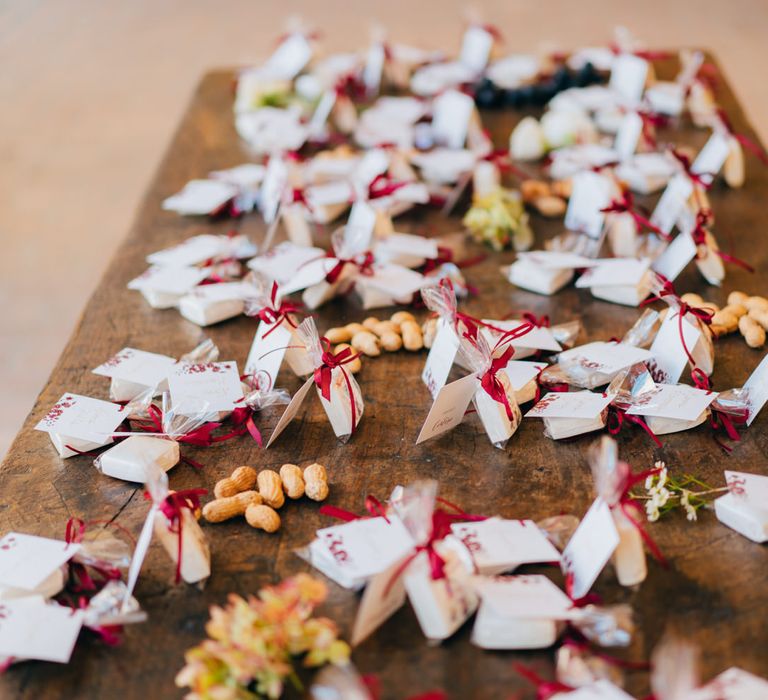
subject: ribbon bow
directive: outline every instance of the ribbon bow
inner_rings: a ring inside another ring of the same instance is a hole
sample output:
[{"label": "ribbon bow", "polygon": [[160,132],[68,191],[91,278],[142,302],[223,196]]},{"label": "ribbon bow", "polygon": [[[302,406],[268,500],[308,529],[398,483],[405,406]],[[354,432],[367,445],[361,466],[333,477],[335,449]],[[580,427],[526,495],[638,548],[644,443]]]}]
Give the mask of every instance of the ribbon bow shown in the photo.
[{"label": "ribbon bow", "polygon": [[695,184],[700,185],[703,189],[707,190],[712,186],[713,173],[703,173],[699,174],[692,171],[692,164],[691,160],[687,155],[672,147],[671,152],[673,156],[682,167],[688,178]]},{"label": "ribbon bow", "polygon": [[372,180],[368,187],[368,200],[385,197],[392,194],[410,183],[403,181],[395,181],[380,173]]},{"label": "ribbon bow", "polygon": [[[703,247],[709,249],[707,242],[707,237],[708,227],[712,222],[713,217],[711,210],[705,209],[700,209],[697,213],[694,228],[691,235],[698,251]],[[720,257],[723,261],[735,264],[752,273],[755,272],[754,268],[744,261],[731,254],[724,253],[718,249],[712,251]],[[701,253],[697,252],[697,257],[702,257]]]},{"label": "ribbon bow", "polygon": [[[170,532],[176,534],[178,543],[175,582],[178,583],[181,579],[183,528],[183,510],[187,509],[193,512],[200,508],[200,496],[207,494],[207,489],[189,489],[170,493],[158,504],[158,508],[170,523]],[[144,497],[150,497],[146,493]]]},{"label": "ribbon bow", "polygon": [[[344,268],[348,264],[353,264],[358,267],[360,274],[368,276],[374,275],[372,267],[374,262],[374,257],[372,251],[367,251],[359,258],[351,258],[347,259],[341,258],[337,258],[337,263],[326,275],[325,279],[330,284],[337,282]],[[334,257],[333,253],[329,253],[329,257]]]},{"label": "ribbon bow", "polygon": [[633,195],[628,189],[623,189],[620,198],[612,200],[608,206],[599,210],[603,213],[629,213],[634,220],[637,232],[640,233],[645,228],[669,241],[669,235],[664,233],[655,225],[651,222],[649,218],[639,211],[635,204]]},{"label": "ribbon bow", "polygon": [[278,306],[277,301],[278,286],[277,282],[273,282],[270,297],[270,302],[271,306],[266,306],[260,309],[256,315],[265,323],[273,327],[264,333],[265,338],[271,333],[279,327],[280,323],[284,320],[292,327],[296,329],[297,325],[291,314],[296,313],[303,313],[303,309],[302,305],[288,300],[282,300]]},{"label": "ribbon bow", "polygon": [[324,399],[329,402],[331,398],[330,393],[333,369],[339,368],[345,381],[350,401],[351,413],[351,429],[353,433],[356,426],[356,406],[350,378],[344,366],[358,358],[360,353],[355,353],[350,347],[345,348],[338,353],[333,353],[331,349],[331,343],[325,336],[319,339],[323,350],[321,358],[321,365],[314,370],[314,381]]}]

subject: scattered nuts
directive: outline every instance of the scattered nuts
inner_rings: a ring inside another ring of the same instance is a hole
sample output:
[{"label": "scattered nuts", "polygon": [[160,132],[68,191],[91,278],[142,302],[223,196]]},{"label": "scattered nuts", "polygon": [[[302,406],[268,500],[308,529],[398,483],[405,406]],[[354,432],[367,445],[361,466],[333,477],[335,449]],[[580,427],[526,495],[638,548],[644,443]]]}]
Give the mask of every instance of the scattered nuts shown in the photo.
[{"label": "scattered nuts", "polygon": [[729,294],[727,301],[729,305],[741,305],[747,307],[744,303],[749,297],[745,294],[738,291],[734,291]]},{"label": "scattered nuts", "polygon": [[548,218],[556,218],[561,217],[565,214],[567,207],[567,202],[562,198],[554,196],[544,196],[538,198],[533,201],[533,205],[539,213]]},{"label": "scattered nuts", "polygon": [[[362,367],[362,363],[359,354],[354,359],[344,365],[347,371],[353,374],[359,372]],[[348,344],[344,343],[334,347],[334,354],[338,354],[349,347],[354,353],[354,349]]]},{"label": "scattered nuts", "polygon": [[387,333],[399,333],[399,329],[397,325],[390,321],[380,321],[371,329],[377,336],[381,337]]},{"label": "scattered nuts", "polygon": [[396,312],[391,316],[390,321],[397,327],[397,331],[400,332],[400,328],[401,324],[405,321],[416,321],[415,317],[409,312],[405,311]]},{"label": "scattered nuts", "polygon": [[400,350],[403,345],[403,339],[399,334],[393,331],[389,331],[382,334],[380,338],[381,347],[386,351],[393,352]]},{"label": "scattered nuts", "polygon": [[405,349],[409,351],[417,351],[423,348],[424,344],[422,331],[420,326],[414,321],[406,321],[401,324],[402,339]]},{"label": "scattered nuts", "polygon": [[304,469],[305,492],[306,496],[315,501],[322,501],[326,499],[329,492],[329,488],[327,482],[327,475],[325,467],[318,463],[314,463]]},{"label": "scattered nuts", "polygon": [[280,528],[281,522],[279,515],[274,509],[267,505],[261,505],[253,504],[248,506],[245,512],[245,518],[249,525],[257,529],[261,529],[269,533],[273,533]]},{"label": "scattered nuts", "polygon": [[755,320],[763,329],[768,330],[768,309],[756,309],[749,312],[749,317]]},{"label": "scattered nuts", "polygon": [[380,323],[379,319],[375,317],[369,317],[364,320],[362,324],[365,329],[370,331],[374,331],[375,326]]},{"label": "scattered nuts", "polygon": [[245,513],[247,508],[251,505],[258,505],[262,503],[262,498],[259,493],[253,490],[247,490],[228,497],[218,498],[206,504],[202,510],[202,514],[206,521],[213,523],[222,522]]},{"label": "scattered nuts", "polygon": [[277,472],[267,469],[259,472],[257,479],[259,492],[265,504],[274,508],[279,509],[283,505],[285,500],[280,476]]},{"label": "scattered nuts", "polygon": [[256,482],[257,475],[256,470],[249,466],[242,466],[235,469],[230,476],[217,482],[214,488],[214,494],[217,499],[233,496],[238,493],[252,489]]},{"label": "scattered nuts", "polygon": [[371,357],[380,355],[379,341],[375,335],[369,331],[362,331],[357,333],[352,337],[351,342],[352,347],[359,352]]},{"label": "scattered nuts", "polygon": [[333,344],[351,341],[351,334],[348,327],[342,327],[340,328],[332,328],[325,332],[325,336],[329,342]]},{"label": "scattered nuts", "polygon": [[305,486],[303,474],[300,468],[293,464],[284,464],[280,469],[279,475],[281,479],[284,490],[290,499],[297,499],[303,497],[305,490]]},{"label": "scattered nuts", "polygon": [[763,346],[766,341],[766,331],[756,320],[749,315],[745,315],[740,318],[738,322],[738,327],[741,334],[750,348],[758,348]]}]

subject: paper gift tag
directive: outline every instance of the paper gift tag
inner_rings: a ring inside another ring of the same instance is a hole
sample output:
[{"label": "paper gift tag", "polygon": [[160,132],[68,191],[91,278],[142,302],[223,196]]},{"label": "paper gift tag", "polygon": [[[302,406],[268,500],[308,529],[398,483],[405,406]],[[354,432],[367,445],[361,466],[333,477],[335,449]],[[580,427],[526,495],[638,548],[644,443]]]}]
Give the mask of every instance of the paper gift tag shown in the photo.
[{"label": "paper gift tag", "polygon": [[678,312],[670,310],[662,324],[650,348],[653,359],[649,361],[648,366],[652,374],[654,381],[668,384],[678,382],[689,360],[682,343],[682,337],[691,355],[702,334],[700,328],[692,323],[684,316],[680,325]]},{"label": "paper gift tag", "polygon": [[197,265],[220,255],[226,244],[226,239],[220,236],[205,234],[191,237],[177,245],[148,255],[147,260],[150,264],[165,267],[185,267]]},{"label": "paper gift tag", "polygon": [[508,618],[565,620],[573,616],[573,601],[545,575],[526,575],[524,576],[501,576],[483,579],[478,584],[477,588],[484,605],[489,604],[499,615]]},{"label": "paper gift tag", "polygon": [[268,60],[265,66],[267,73],[279,78],[290,80],[296,77],[307,64],[312,56],[312,47],[304,34],[297,32],[291,34],[283,40]]},{"label": "paper gift tag", "polygon": [[241,189],[252,189],[257,187],[262,182],[266,172],[266,167],[262,164],[246,163],[235,167],[223,170],[213,171],[208,176],[213,179],[235,185]]},{"label": "paper gift tag", "polygon": [[462,422],[465,413],[479,385],[479,380],[476,374],[472,374],[443,386],[438,392],[423,426],[417,439],[416,444],[420,443],[449,431]]},{"label": "paper gift tag", "polygon": [[226,362],[194,363],[181,363],[175,366],[168,376],[168,382],[173,406],[207,402],[206,410],[210,412],[232,411],[238,400],[244,396],[236,363],[232,361]]},{"label": "paper gift tag", "polygon": [[377,217],[376,211],[366,201],[357,201],[352,206],[346,226],[346,228],[355,230],[357,235],[370,237],[373,236],[374,229]]},{"label": "paper gift tag", "polygon": [[460,523],[454,523],[451,527],[452,532],[464,545],[469,552],[480,574],[505,572],[525,563],[549,562],[559,561],[561,555],[532,520],[509,520],[498,518],[489,518],[483,521]]},{"label": "paper gift tag", "polygon": [[649,220],[664,233],[669,234],[677,223],[680,215],[693,191],[693,186],[687,175],[683,173],[679,173],[672,177],[660,198]]},{"label": "paper gift tag", "polygon": [[625,160],[631,157],[637,149],[643,128],[643,120],[637,112],[631,111],[625,115],[620,124],[614,142],[614,149],[617,153],[620,160]]},{"label": "paper gift tag", "polygon": [[395,516],[388,516],[386,520],[384,517],[365,517],[342,524],[317,530],[317,538],[346,576],[353,579],[370,578],[403,558],[414,546],[414,541],[399,518]]},{"label": "paper gift tag", "polygon": [[394,300],[406,300],[421,289],[425,282],[424,276],[408,268],[399,265],[389,264],[376,264],[373,269],[373,275],[368,276],[364,275],[360,276],[357,283],[362,286],[371,287],[389,296]]},{"label": "paper gift tag", "polygon": [[561,700],[635,700],[631,696],[622,689],[611,682],[603,679],[595,682],[590,685],[584,686],[571,692],[559,693]]},{"label": "paper gift tag", "polygon": [[716,677],[711,681],[696,691],[695,700],[762,700],[768,696],[768,681],[755,675],[735,667],[731,667]]},{"label": "paper gift tag", "polygon": [[735,471],[726,470],[725,473],[726,484],[729,488],[731,494],[738,498],[746,501],[751,505],[764,509],[768,509],[768,476]]},{"label": "paper gift tag", "polygon": [[294,395],[279,420],[265,447],[268,448],[277,438],[297,415],[307,395],[314,383],[313,377],[310,377]]},{"label": "paper gift tag", "polygon": [[620,542],[610,509],[605,501],[597,497],[584,517],[564,550],[561,559],[561,567],[565,575],[571,577],[572,587],[570,594],[574,599],[582,598],[587,594]]},{"label": "paper gift tag", "polygon": [[171,267],[171,268],[152,266],[141,275],[128,283],[128,288],[133,290],[148,291],[181,296],[186,294],[207,277],[208,273],[205,269],[194,267]]},{"label": "paper gift tag", "polygon": [[292,333],[282,324],[277,326],[260,321],[245,364],[244,374],[249,375],[265,373],[270,377],[272,387],[274,387],[286,351],[292,340]]},{"label": "paper gift tag", "polygon": [[27,534],[11,532],[0,539],[0,586],[33,591],[41,584],[57,569],[72,558],[80,550],[81,545]]},{"label": "paper gift tag", "polygon": [[324,281],[329,272],[335,267],[338,262],[336,258],[321,257],[310,260],[301,266],[289,280],[281,285],[281,290],[284,296],[311,287]]},{"label": "paper gift tag", "polygon": [[526,261],[546,269],[558,270],[563,269],[573,269],[588,268],[600,264],[600,260],[593,259],[572,253],[556,251],[543,251],[538,251],[522,252],[517,255],[518,259]]},{"label": "paper gift tag", "polygon": [[758,414],[768,400],[768,356],[767,354],[750,376],[743,388],[748,392],[747,397],[747,401],[749,413],[747,417],[747,425],[751,425]]},{"label": "paper gift tag", "polygon": [[248,263],[248,267],[253,270],[264,274],[278,282],[281,286],[289,280],[309,261],[325,257],[325,251],[319,248],[299,246],[287,241],[279,244],[262,255],[251,259]]},{"label": "paper gift tag", "polygon": [[379,92],[386,58],[386,54],[384,45],[378,41],[372,44],[367,53],[365,63],[363,70],[363,82],[369,95],[373,95]]},{"label": "paper gift tag", "polygon": [[327,90],[321,97],[313,114],[308,127],[309,133],[313,136],[318,137],[322,135],[324,127],[336,103],[337,97],[335,90]]},{"label": "paper gift tag", "polygon": [[648,64],[646,60],[632,54],[625,53],[616,57],[613,62],[609,84],[609,88],[617,93],[631,104],[636,104],[642,97],[648,73]]},{"label": "paper gift tag", "polygon": [[40,595],[4,601],[0,605],[0,656],[23,659],[31,659],[68,664],[83,622],[83,613],[55,603],[47,603]]},{"label": "paper gift tag", "polygon": [[436,241],[417,235],[397,233],[393,233],[378,241],[375,251],[376,259],[382,262],[392,262],[409,266],[413,266],[399,260],[405,258],[409,260],[419,259],[417,264],[423,264],[423,260],[436,258],[438,254],[438,247]]},{"label": "paper gift tag", "polygon": [[565,364],[573,362],[602,374],[614,374],[625,368],[640,362],[644,362],[652,358],[652,352],[624,343],[596,341],[565,351],[558,356],[558,363]]},{"label": "paper gift tag", "polygon": [[[509,345],[520,348],[524,348],[554,352],[560,352],[562,348],[555,338],[551,329],[543,326],[533,328],[522,336],[509,341]],[[520,320],[504,320],[482,319],[482,322],[506,331],[514,330],[526,322]],[[492,348],[501,334],[488,328],[481,326],[481,332],[489,342]]]},{"label": "paper gift tag", "polygon": [[657,384],[655,391],[640,396],[626,414],[650,416],[688,421],[696,420],[709,406],[717,396],[716,392],[702,390],[686,385]]},{"label": "paper gift tag", "polygon": [[494,36],[480,25],[473,25],[466,30],[463,37],[461,49],[459,57],[459,62],[463,64],[475,72],[480,73],[485,69],[488,63],[494,43]]},{"label": "paper gift tag", "polygon": [[531,381],[535,380],[541,370],[548,365],[545,363],[535,362],[519,360],[511,360],[504,369],[514,390],[519,391]]},{"label": "paper gift tag", "polygon": [[163,381],[172,367],[176,364],[175,358],[156,353],[149,352],[127,347],[117,353],[111,358],[96,368],[92,372],[98,375],[131,382],[149,387],[155,387]]},{"label": "paper gift tag", "polygon": [[614,395],[592,392],[586,390],[578,392],[551,392],[545,395],[524,417],[529,418],[575,418],[590,419],[595,418],[613,401]]},{"label": "paper gift tag", "polygon": [[710,137],[691,165],[691,171],[696,174],[702,177],[705,182],[710,183],[722,168],[730,150],[730,144],[727,135],[715,130]]},{"label": "paper gift tag", "polygon": [[459,346],[459,339],[453,327],[443,319],[439,319],[438,324],[438,330],[428,355],[422,375],[422,380],[429,390],[434,400],[439,391],[443,388],[447,380],[454,362]]},{"label": "paper gift tag", "polygon": [[618,258],[600,260],[597,265],[588,269],[575,283],[576,288],[587,288],[603,286],[621,286],[625,285],[634,286],[640,283],[650,265],[650,259]]},{"label": "paper gift tag", "polygon": [[315,208],[331,205],[348,203],[354,197],[355,193],[349,182],[343,181],[336,181],[307,187],[304,193],[311,213]]},{"label": "paper gift tag", "polygon": [[162,204],[162,208],[167,211],[175,211],[183,215],[204,215],[214,213],[238,194],[238,187],[228,183],[214,180],[192,180],[186,184],[180,192],[165,199]]},{"label": "paper gift tag", "polygon": [[288,169],[283,159],[278,156],[274,156],[270,158],[260,192],[260,207],[262,215],[266,223],[271,223],[275,220],[282,197],[288,183]]},{"label": "paper gift tag", "polygon": [[565,227],[570,230],[583,233],[593,239],[599,239],[602,234],[605,216],[600,210],[609,206],[613,187],[611,181],[596,172],[584,171],[572,176],[573,187],[565,217]]},{"label": "paper gift tag", "polygon": [[107,441],[126,417],[122,406],[108,401],[104,401],[75,394],[64,394],[35,427],[36,430],[60,435],[72,438],[101,444]]},{"label": "paper gift tag", "polygon": [[697,249],[692,237],[687,232],[683,232],[674,238],[674,239],[666,248],[659,257],[655,259],[652,265],[653,270],[673,282],[685,268],[697,255]]},{"label": "paper gift tag", "polygon": [[473,99],[469,96],[456,90],[448,90],[433,100],[433,107],[432,130],[435,142],[451,149],[460,149],[464,146],[467,136],[471,116],[475,108]]},{"label": "paper gift tag", "polygon": [[399,570],[406,563],[404,559],[396,562],[386,569],[373,577],[367,584],[358,609],[353,627],[351,638],[351,646],[356,646],[366,639],[399,609],[404,605],[406,598],[406,593],[403,576],[398,574]]}]

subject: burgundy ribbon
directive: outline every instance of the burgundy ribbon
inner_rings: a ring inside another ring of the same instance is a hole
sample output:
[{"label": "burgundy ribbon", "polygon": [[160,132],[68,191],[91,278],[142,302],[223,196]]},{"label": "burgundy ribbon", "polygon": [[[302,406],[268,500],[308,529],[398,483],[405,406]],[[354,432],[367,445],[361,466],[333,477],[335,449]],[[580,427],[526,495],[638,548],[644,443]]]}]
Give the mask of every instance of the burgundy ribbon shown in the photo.
[{"label": "burgundy ribbon", "polygon": [[[711,210],[701,209],[697,212],[695,225],[691,235],[697,248],[697,258],[702,257],[700,250],[703,247],[709,249],[707,242],[707,228],[712,221],[712,214]],[[713,250],[723,261],[732,263],[754,274],[755,270],[751,265],[731,254],[725,253],[719,250]]]},{"label": "burgundy ribbon", "polygon": [[764,165],[768,165],[768,154],[761,146],[744,135],[740,134],[735,131],[729,118],[726,113],[722,108],[718,108],[716,112],[721,122],[730,135],[734,138],[744,147],[754,154]]},{"label": "burgundy ribbon", "polygon": [[[183,531],[183,510],[187,509],[193,512],[200,508],[200,496],[207,494],[208,490],[199,488],[197,489],[190,489],[169,493],[158,506],[160,510],[170,523],[169,531],[177,535],[177,562],[175,579],[178,584],[181,579]],[[144,497],[150,497],[146,493]]]},{"label": "burgundy ribbon", "polygon": [[582,632],[574,627],[569,626],[562,643],[579,651],[587,652],[596,656],[611,665],[628,670],[646,671],[650,669],[650,664],[647,662],[635,662],[621,659],[595,648],[583,634]]},{"label": "burgundy ribbon", "polygon": [[715,174],[707,173],[698,174],[692,171],[692,163],[690,159],[687,155],[672,147],[671,153],[681,166],[689,179],[695,184],[699,185],[706,190],[710,189],[712,182],[707,180],[706,178],[713,178]]},{"label": "burgundy ribbon", "polygon": [[392,194],[410,183],[403,181],[396,181],[392,180],[382,173],[380,173],[372,180],[368,187],[368,194],[367,196],[369,200],[385,197]]},{"label": "burgundy ribbon", "polygon": [[624,485],[623,491],[619,500],[619,506],[623,513],[638,531],[647,547],[660,564],[664,567],[668,567],[668,563],[658,546],[644,527],[641,521],[632,516],[632,511],[637,514],[638,507],[631,494],[631,490],[636,484],[644,482],[648,477],[656,475],[661,472],[661,468],[656,468],[645,470],[636,474],[629,474]]},{"label": "burgundy ribbon", "polygon": [[496,166],[500,172],[513,174],[518,178],[522,180],[530,179],[531,176],[515,165],[512,161],[508,150],[504,149],[495,149],[481,157],[481,161],[489,162]]},{"label": "burgundy ribbon", "polygon": [[675,53],[670,51],[662,50],[638,49],[639,50],[627,51],[623,50],[616,42],[612,42],[608,48],[616,55],[627,53],[638,57],[650,62],[657,61],[668,60],[675,57]]},{"label": "burgundy ribbon", "polygon": [[324,505],[320,508],[319,512],[324,515],[342,520],[346,522],[373,517],[382,517],[388,522],[386,510],[381,502],[370,493],[365,500],[365,507],[370,515],[359,515],[352,512],[333,505]]},{"label": "burgundy ribbon", "polygon": [[648,217],[639,211],[635,204],[633,195],[628,189],[623,189],[620,198],[612,200],[608,206],[599,210],[604,213],[627,213],[631,215],[635,223],[636,229],[639,234],[645,228],[667,240],[669,240],[669,235],[660,230],[657,226],[652,223]]},{"label": "burgundy ribbon", "polygon": [[[736,442],[740,441],[741,437],[734,424],[734,420],[740,423],[745,423],[748,417],[748,410],[744,409],[741,415],[736,416],[732,416],[722,411],[718,411],[710,406],[710,415],[709,424],[713,431],[713,436],[715,441],[725,452],[730,453],[733,449],[721,441],[717,433],[723,431],[730,440]],[[711,387],[709,378],[701,369],[693,369],[691,373],[691,377],[695,387],[699,389],[711,392]]]},{"label": "burgundy ribbon", "polygon": [[334,91],[338,97],[347,97],[354,102],[363,99],[366,94],[366,86],[355,73],[350,72],[339,77],[334,85]]},{"label": "burgundy ribbon", "polygon": [[270,302],[271,306],[266,306],[260,309],[256,314],[265,324],[273,326],[269,330],[265,332],[263,337],[265,338],[279,327],[280,323],[284,320],[292,327],[296,329],[297,325],[290,314],[303,313],[303,309],[302,305],[288,300],[282,300],[278,306],[277,301],[278,286],[277,282],[273,282],[270,297]]},{"label": "burgundy ribbon", "polygon": [[397,568],[388,582],[383,595],[386,597],[397,579],[403,574],[413,560],[422,552],[426,552],[428,557],[432,581],[446,578],[445,569],[445,561],[436,550],[435,545],[451,533],[451,524],[470,521],[476,522],[486,520],[486,516],[468,514],[458,506],[444,499],[438,497],[436,501],[454,511],[454,513],[439,507],[434,509],[432,516],[432,527],[429,537],[425,542],[414,547],[412,552]]},{"label": "burgundy ribbon", "polygon": [[661,114],[644,110],[638,110],[638,114],[642,121],[642,137],[647,145],[655,149],[659,146],[656,139],[655,129],[666,126],[669,122],[669,118]]},{"label": "burgundy ribbon", "polygon": [[321,365],[314,370],[314,383],[320,390],[321,395],[326,401],[330,401],[331,396],[330,391],[333,369],[339,368],[345,381],[349,395],[351,410],[351,432],[354,432],[356,425],[356,405],[351,383],[349,376],[344,366],[358,358],[360,353],[354,353],[350,347],[346,347],[338,353],[333,353],[331,349],[331,342],[325,337],[321,337],[320,342],[323,349]]},{"label": "burgundy ribbon", "polygon": [[614,405],[610,405],[606,423],[608,431],[611,435],[616,435],[620,433],[625,420],[641,427],[651,438],[657,447],[663,447],[662,443],[642,417],[629,414],[624,409]]},{"label": "burgundy ribbon", "polygon": [[673,285],[671,281],[659,275],[663,280],[663,286],[661,291],[655,296],[648,299],[641,303],[642,306],[658,301],[670,296],[675,299],[680,308],[677,310],[678,320],[678,329],[681,343],[692,368],[696,368],[696,363],[689,350],[686,343],[683,328],[683,318],[686,314],[690,314],[695,317],[700,324],[710,325],[712,321],[713,312],[701,307],[693,307],[682,300],[676,293]]},{"label": "burgundy ribbon", "polygon": [[536,700],[548,700],[559,693],[571,692],[577,689],[555,680],[547,681],[531,668],[519,662],[514,662],[513,669],[536,687]]},{"label": "burgundy ribbon", "polygon": [[[330,284],[334,284],[339,278],[344,268],[348,264],[353,264],[357,266],[361,274],[368,276],[373,275],[373,267],[374,257],[372,251],[366,251],[363,255],[361,260],[353,258],[348,259],[338,258],[336,264],[326,275],[325,279]],[[328,257],[335,257],[331,252]]]}]

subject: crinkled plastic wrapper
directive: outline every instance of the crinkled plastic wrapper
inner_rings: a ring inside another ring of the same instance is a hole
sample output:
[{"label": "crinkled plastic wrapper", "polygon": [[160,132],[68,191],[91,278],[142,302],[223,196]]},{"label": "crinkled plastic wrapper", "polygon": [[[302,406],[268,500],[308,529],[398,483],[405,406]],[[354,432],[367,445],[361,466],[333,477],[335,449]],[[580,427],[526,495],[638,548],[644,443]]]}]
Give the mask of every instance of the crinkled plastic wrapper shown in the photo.
[{"label": "crinkled plastic wrapper", "polygon": [[[360,388],[353,375],[343,365],[331,368],[330,400],[324,399],[320,387],[316,387],[321,402],[336,435],[343,442],[347,442],[358,425],[364,411],[364,404]],[[310,317],[304,320],[297,329],[297,336],[306,348],[313,365],[317,370],[323,366],[323,350],[314,320]]]},{"label": "crinkled plastic wrapper", "polygon": [[571,321],[555,325],[550,328],[552,334],[557,342],[566,349],[574,346],[583,326],[580,320]]},{"label": "crinkled plastic wrapper", "polygon": [[749,389],[741,388],[735,388],[720,393],[711,405],[712,409],[738,419],[746,420],[749,416],[750,404],[750,394]]},{"label": "crinkled plastic wrapper", "polygon": [[624,409],[628,408],[641,402],[644,403],[658,390],[650,372],[644,363],[638,363],[620,371],[608,386],[607,393],[615,395],[614,404]]},{"label": "crinkled plastic wrapper", "polygon": [[256,411],[260,411],[270,406],[277,405],[287,405],[290,401],[290,393],[284,389],[276,389],[271,387],[271,379],[265,371],[260,374],[252,375],[244,378],[243,385],[246,390],[242,402],[247,406]]},{"label": "crinkled plastic wrapper", "polygon": [[589,640],[602,647],[625,647],[630,645],[635,628],[632,607],[626,604],[608,606],[588,605],[578,609],[578,615],[572,620],[572,624]]},{"label": "crinkled plastic wrapper", "polygon": [[573,253],[579,255],[590,258],[596,258],[602,246],[602,239],[594,239],[582,233],[566,230],[545,242],[545,249],[553,251]]},{"label": "crinkled plastic wrapper", "polygon": [[627,331],[620,342],[646,349],[651,346],[661,325],[661,314],[657,311],[653,309],[647,308],[628,331]]},{"label": "crinkled plastic wrapper", "polygon": [[455,328],[457,321],[456,317],[457,311],[457,301],[456,294],[452,280],[449,278],[441,278],[436,285],[432,285],[422,288],[421,293],[422,299],[426,307],[440,318]]},{"label": "crinkled plastic wrapper", "polygon": [[558,550],[563,551],[580,523],[580,518],[571,514],[562,514],[543,519],[536,522],[536,526],[544,533],[547,538]]},{"label": "crinkled plastic wrapper", "polygon": [[[516,399],[515,393],[507,374],[500,368],[494,375],[494,387],[504,393],[506,404],[490,395],[482,385],[478,387],[472,400],[479,417],[492,444],[499,449],[504,449],[508,441],[517,430],[522,422],[522,415]],[[482,378],[492,368],[493,352],[482,335],[478,334],[477,338],[473,340],[465,337],[460,339],[458,363],[476,373]],[[511,417],[506,409],[509,405]]]},{"label": "crinkled plastic wrapper", "polygon": [[211,339],[205,339],[191,351],[181,356],[178,362],[194,364],[205,364],[217,361],[219,357],[219,349]]},{"label": "crinkled plastic wrapper", "polygon": [[114,580],[107,583],[101,591],[91,598],[84,613],[84,626],[97,630],[102,627],[111,626],[118,626],[143,622],[147,619],[146,613],[142,611],[138,602],[133,596],[127,596],[127,585],[122,581]]},{"label": "crinkled plastic wrapper", "polygon": [[556,651],[556,677],[559,682],[574,688],[590,685],[602,679],[607,680],[621,687],[623,683],[623,674],[618,666],[593,653],[588,648],[566,643]]},{"label": "crinkled plastic wrapper", "polygon": [[469,287],[463,274],[458,266],[451,262],[445,262],[424,275],[429,285],[439,284],[438,280],[448,279],[452,282],[454,291],[457,298],[466,298],[469,294]]}]

